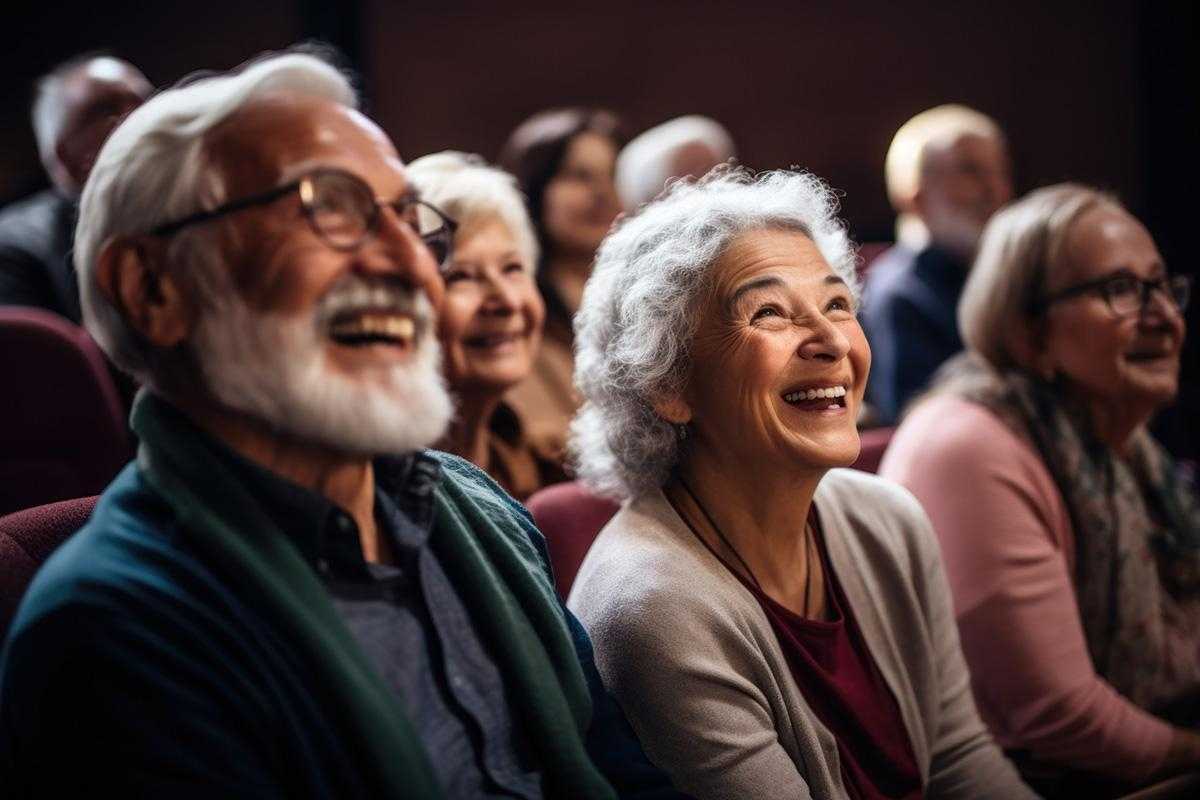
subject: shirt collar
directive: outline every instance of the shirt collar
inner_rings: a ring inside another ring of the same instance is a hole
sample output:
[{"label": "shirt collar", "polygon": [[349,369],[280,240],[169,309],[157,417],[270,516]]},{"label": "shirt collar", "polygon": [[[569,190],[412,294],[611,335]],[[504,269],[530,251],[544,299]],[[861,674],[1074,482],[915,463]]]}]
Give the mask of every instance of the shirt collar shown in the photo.
[{"label": "shirt collar", "polygon": [[[278,529],[293,542],[310,565],[323,573],[334,560],[340,565],[365,565],[357,528],[349,514],[320,493],[299,485],[242,456],[210,436],[214,451],[235,479],[243,483]],[[430,453],[420,451],[402,455],[377,457],[373,463],[375,474],[375,511],[382,535],[391,535],[394,542],[404,549],[420,549],[427,540],[433,523],[434,493],[441,478],[440,464]]]}]

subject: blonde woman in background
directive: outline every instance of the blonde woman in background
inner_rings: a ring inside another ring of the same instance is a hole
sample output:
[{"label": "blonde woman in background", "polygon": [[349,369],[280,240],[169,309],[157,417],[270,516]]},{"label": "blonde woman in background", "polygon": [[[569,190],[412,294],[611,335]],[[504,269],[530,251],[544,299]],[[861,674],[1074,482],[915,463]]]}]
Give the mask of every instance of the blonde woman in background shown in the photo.
[{"label": "blonde woman in background", "polygon": [[1112,197],[1084,186],[1065,184],[1037,190],[1003,210],[989,224],[957,312],[968,354],[947,366],[932,392],[903,421],[884,459],[880,473],[905,485],[922,501],[940,538],[964,648],[981,712],[1002,745],[1023,755],[1023,767],[1050,795],[1099,797],[1200,765],[1200,660],[1200,510],[1163,449],[1146,432],[1146,422],[1176,396],[1189,278],[1169,274],[1148,230]]}]

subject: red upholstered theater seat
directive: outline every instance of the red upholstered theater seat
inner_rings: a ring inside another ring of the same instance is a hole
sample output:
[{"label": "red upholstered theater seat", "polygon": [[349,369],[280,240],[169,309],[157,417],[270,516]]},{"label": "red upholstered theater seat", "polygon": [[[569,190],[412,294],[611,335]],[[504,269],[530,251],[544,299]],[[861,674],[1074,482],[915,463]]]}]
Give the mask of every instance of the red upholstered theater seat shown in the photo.
[{"label": "red upholstered theater seat", "polygon": [[84,525],[91,514],[97,499],[95,495],[43,505],[0,517],[0,641],[2,641],[23,595],[37,570],[54,551],[72,534]]},{"label": "red upholstered theater seat", "polygon": [[895,431],[895,427],[879,427],[860,431],[861,450],[858,458],[852,468],[872,473],[876,473],[889,443]]},{"label": "red upholstered theater seat", "polygon": [[133,453],[120,398],[101,351],[83,329],[54,314],[36,308],[0,307],[0,371],[4,387],[0,402],[0,514],[68,498],[97,494],[110,482]]},{"label": "red upholstered theater seat", "polygon": [[579,481],[554,485],[538,491],[527,500],[526,505],[539,529],[546,538],[559,594],[565,599],[587,552],[599,532],[620,507],[616,502],[594,495]]}]

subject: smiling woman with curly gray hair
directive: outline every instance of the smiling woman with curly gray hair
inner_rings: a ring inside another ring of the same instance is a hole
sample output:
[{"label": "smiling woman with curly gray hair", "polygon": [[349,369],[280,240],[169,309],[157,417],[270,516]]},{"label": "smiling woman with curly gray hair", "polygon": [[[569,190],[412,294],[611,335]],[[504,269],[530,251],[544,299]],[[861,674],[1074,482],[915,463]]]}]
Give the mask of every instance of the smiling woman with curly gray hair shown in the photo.
[{"label": "smiling woman with curly gray hair", "polygon": [[892,797],[1024,798],[1030,795],[984,729],[973,704],[936,545],[928,521],[910,494],[864,473],[832,469],[853,463],[860,447],[855,422],[869,372],[870,352],[857,320],[854,260],[830,190],[812,175],[787,171],[761,173],[720,167],[697,182],[681,182],[616,226],[601,247],[576,320],[576,380],[585,401],[571,431],[578,474],[598,491],[627,500],[588,553],[568,601],[594,637],[597,663],[655,761],[697,798]]},{"label": "smiling woman with curly gray hair", "polygon": [[678,458],[677,428],[653,411],[654,401],[676,390],[687,371],[690,344],[697,330],[696,304],[710,279],[710,266],[737,235],[756,229],[795,231],[810,239],[857,302],[858,292],[854,254],[842,225],[835,217],[836,199],[818,178],[809,174],[780,171],[753,177],[744,170],[718,167],[700,184],[676,183],[667,199],[628,219],[602,243],[576,319],[576,383],[586,401],[572,425],[571,444],[579,476],[606,496],[629,497],[662,485]]}]

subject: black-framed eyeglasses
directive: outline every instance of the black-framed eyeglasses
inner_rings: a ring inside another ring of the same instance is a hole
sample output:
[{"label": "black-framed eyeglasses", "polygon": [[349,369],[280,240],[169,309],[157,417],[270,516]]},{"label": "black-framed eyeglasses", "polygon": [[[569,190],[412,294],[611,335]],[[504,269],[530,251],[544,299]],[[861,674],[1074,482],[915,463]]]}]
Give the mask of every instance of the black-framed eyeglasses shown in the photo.
[{"label": "black-framed eyeglasses", "polygon": [[1034,304],[1033,309],[1034,313],[1040,314],[1056,303],[1085,294],[1097,294],[1103,298],[1113,313],[1118,316],[1127,316],[1141,313],[1149,301],[1153,291],[1158,290],[1169,299],[1175,308],[1181,312],[1186,309],[1190,298],[1191,275],[1175,275],[1152,280],[1143,280],[1129,274],[1122,273],[1078,284],[1058,291]]},{"label": "black-framed eyeglasses", "polygon": [[322,168],[303,175],[297,180],[262,193],[228,202],[212,210],[202,211],[156,227],[150,234],[157,236],[169,236],[188,226],[201,223],[251,207],[271,203],[297,190],[304,213],[312,229],[333,249],[341,251],[354,251],[378,228],[381,205],[391,206],[398,216],[414,230],[430,249],[439,265],[446,267],[450,259],[457,222],[436,207],[409,194],[392,201],[378,200],[371,189],[361,178],[340,169]]}]

